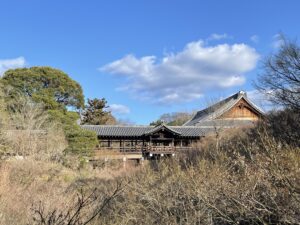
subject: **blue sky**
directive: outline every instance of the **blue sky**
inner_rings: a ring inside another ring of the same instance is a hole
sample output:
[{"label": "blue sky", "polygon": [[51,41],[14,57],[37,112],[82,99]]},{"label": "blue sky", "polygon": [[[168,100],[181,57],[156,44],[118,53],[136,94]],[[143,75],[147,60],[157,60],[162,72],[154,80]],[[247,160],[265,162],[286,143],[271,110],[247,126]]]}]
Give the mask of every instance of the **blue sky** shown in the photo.
[{"label": "blue sky", "polygon": [[9,68],[37,66],[49,66],[61,69],[82,85],[86,98],[106,98],[115,116],[139,124],[147,124],[165,113],[180,111],[190,111],[203,108],[213,99],[225,97],[239,90],[249,91],[252,97],[258,98],[251,83],[260,71],[260,60],[276,50],[278,43],[276,36],[280,31],[293,40],[299,36],[300,2],[296,0],[254,0],[250,1],[232,0],[223,1],[219,0],[196,1],[188,0],[183,1],[169,0],[162,1],[156,0],[147,1],[139,0],[126,1],[74,0],[6,0],[0,0],[1,11],[0,16],[0,74]]}]

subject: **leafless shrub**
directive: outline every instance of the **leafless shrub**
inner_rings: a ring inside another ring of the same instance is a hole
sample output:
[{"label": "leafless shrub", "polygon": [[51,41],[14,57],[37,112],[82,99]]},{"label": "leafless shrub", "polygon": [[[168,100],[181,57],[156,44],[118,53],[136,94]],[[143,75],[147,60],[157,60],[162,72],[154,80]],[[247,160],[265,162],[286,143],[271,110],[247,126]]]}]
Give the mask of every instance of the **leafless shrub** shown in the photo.
[{"label": "leafless shrub", "polygon": [[[88,224],[148,224],[256,224],[300,224],[299,212],[300,208],[300,153],[299,148],[282,143],[273,137],[265,125],[254,129],[234,130],[220,136],[217,147],[214,136],[204,139],[197,148],[177,158],[156,162],[155,169],[149,165],[145,165],[141,168],[124,177],[116,176],[109,183],[107,177],[94,174],[88,169],[77,170],[64,167],[58,163],[35,160],[37,157],[20,161],[0,161],[0,224],[34,224],[38,225],[71,224],[77,225]],[[41,111],[30,110],[30,104],[24,108],[26,117],[17,114],[11,121],[21,121],[14,124],[16,130],[26,138],[14,136],[10,139],[11,148],[18,154],[42,156],[42,152],[49,152],[49,146],[45,146],[45,136],[54,150],[61,148],[54,145],[59,142],[55,125],[47,123],[47,118]],[[24,135],[36,129],[47,130],[46,136]],[[24,119],[36,115],[37,119],[29,119],[30,123]],[[48,136],[53,130],[53,140]],[[126,185],[121,185],[120,180],[125,180]]]},{"label": "leafless shrub", "polygon": [[74,204],[70,206],[66,209],[56,209],[46,212],[41,202],[37,208],[33,208],[33,224],[40,225],[85,225],[90,223],[98,217],[101,216],[106,207],[121,193],[123,188],[121,183],[117,183],[115,190],[108,196],[104,196],[95,189],[89,194],[84,193],[82,189],[78,195],[77,193],[77,198]]},{"label": "leafless shrub", "polygon": [[[40,199],[40,204],[34,204],[34,224],[85,224],[89,218],[93,218],[88,224],[207,224],[299,224],[300,220],[298,213],[300,209],[300,173],[299,169],[300,153],[298,149],[281,146],[271,137],[259,129],[253,138],[251,131],[240,132],[233,134],[229,139],[222,139],[219,151],[215,151],[213,161],[208,154],[208,149],[206,153],[199,156],[193,163],[183,167],[184,159],[173,159],[157,162],[155,171],[149,166],[145,166],[131,175],[124,178],[116,177],[114,181],[110,182],[92,177],[85,179],[73,180],[67,188],[57,194],[66,204],[50,204],[51,195]],[[94,190],[95,186],[97,191],[93,192],[84,192],[71,202],[69,197],[81,188]],[[120,180],[125,180],[126,186],[122,186],[121,190],[116,196],[112,190],[116,190],[114,184]],[[33,183],[38,175],[32,173],[31,178]],[[66,192],[70,193],[68,197],[64,196]],[[102,205],[106,206],[99,213]],[[105,199],[110,199],[107,205]],[[253,143],[252,138],[258,140]],[[19,177],[15,173],[12,177]],[[213,144],[207,147],[214,148]],[[27,167],[28,172],[33,170]],[[48,181],[53,182],[53,178]],[[53,188],[57,187],[53,184]]]},{"label": "leafless shrub", "polygon": [[280,146],[272,136],[262,129],[235,132],[220,141],[219,151],[215,151],[212,160],[209,150],[214,151],[215,145],[209,145],[205,152],[198,155],[194,162],[183,167],[186,159],[180,159],[156,162],[155,171],[150,167],[146,167],[140,172],[129,178],[129,188],[124,192],[124,201],[119,201],[113,210],[114,217],[110,218],[111,224],[296,224],[300,223],[299,211],[300,185],[300,173],[299,169],[300,157],[299,149]]},{"label": "leafless shrub", "polygon": [[10,113],[8,124],[6,130],[1,131],[5,134],[5,139],[9,146],[8,153],[11,155],[32,156],[39,158],[58,159],[67,145],[63,132],[59,125],[53,122],[49,122],[49,118],[47,113],[41,105],[33,102],[28,98],[20,96],[14,106],[14,113]]},{"label": "leafless shrub", "polygon": [[32,158],[26,158],[22,160],[13,159],[0,161],[0,211],[2,215],[0,218],[0,224],[2,225],[13,224],[11,225],[27,224],[31,218],[31,214],[30,208],[33,203],[40,201],[44,202],[47,205],[63,205],[64,203],[72,194],[71,192],[64,192],[67,187],[78,175],[74,172],[63,167],[61,164],[45,161],[36,160]]},{"label": "leafless shrub", "polygon": [[300,147],[300,123],[299,125],[300,117],[300,111],[298,110],[289,109],[285,109],[283,110],[273,111],[269,113],[267,118],[266,125],[268,130],[271,135],[283,144],[291,146]]}]

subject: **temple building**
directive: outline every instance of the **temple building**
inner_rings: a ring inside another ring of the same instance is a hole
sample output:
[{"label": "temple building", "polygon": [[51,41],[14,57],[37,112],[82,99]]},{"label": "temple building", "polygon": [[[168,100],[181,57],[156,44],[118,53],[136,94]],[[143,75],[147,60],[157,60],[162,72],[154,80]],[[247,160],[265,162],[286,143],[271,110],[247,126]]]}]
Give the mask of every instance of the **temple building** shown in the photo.
[{"label": "temple building", "polygon": [[207,128],[206,133],[209,132],[209,128],[219,127],[223,127],[227,128],[244,126],[253,125],[257,121],[263,117],[264,113],[261,109],[254,104],[247,96],[246,92],[240,91],[239,92],[202,110],[197,112],[190,120],[186,122],[183,126],[193,126],[202,127],[203,129]]},{"label": "temple building", "polygon": [[100,139],[100,150],[113,150],[125,153],[142,153],[146,156],[151,156],[157,154],[166,154],[164,155],[172,154],[176,151],[189,149],[196,146],[200,138],[204,137],[204,133],[200,127],[188,126],[168,126],[164,124],[157,126],[124,126],[114,125],[110,126],[106,125],[83,125],[82,128],[95,131]]},{"label": "temple building", "polygon": [[156,126],[132,126],[110,125],[82,125],[83,129],[91,130],[96,132],[100,141],[99,150],[112,150],[123,153],[136,153],[140,154],[144,157],[151,157],[154,155],[171,155],[178,151],[196,148],[202,138],[213,133],[218,129],[226,129],[238,127],[252,126],[257,121],[263,117],[263,112],[252,102],[248,99],[245,92],[241,91],[207,108],[197,112],[191,119],[181,126],[170,126],[163,124]]}]

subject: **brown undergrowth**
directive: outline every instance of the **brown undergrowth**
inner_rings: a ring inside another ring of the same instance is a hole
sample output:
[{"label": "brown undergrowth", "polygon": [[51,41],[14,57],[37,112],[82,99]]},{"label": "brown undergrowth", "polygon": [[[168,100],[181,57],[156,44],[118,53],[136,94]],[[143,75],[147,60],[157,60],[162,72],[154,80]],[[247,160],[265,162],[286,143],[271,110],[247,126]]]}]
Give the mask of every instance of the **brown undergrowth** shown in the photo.
[{"label": "brown undergrowth", "polygon": [[141,167],[127,167],[113,165],[113,169],[106,168],[94,169],[88,166],[80,170],[68,168],[61,164],[27,159],[1,162],[0,173],[0,224],[72,224],[76,225],[87,224],[299,224],[300,182],[300,151],[296,148],[291,148],[278,143],[261,130],[247,130],[232,133],[222,138],[217,149],[213,137],[203,145],[201,150],[196,149],[179,157],[160,161],[153,161]]}]

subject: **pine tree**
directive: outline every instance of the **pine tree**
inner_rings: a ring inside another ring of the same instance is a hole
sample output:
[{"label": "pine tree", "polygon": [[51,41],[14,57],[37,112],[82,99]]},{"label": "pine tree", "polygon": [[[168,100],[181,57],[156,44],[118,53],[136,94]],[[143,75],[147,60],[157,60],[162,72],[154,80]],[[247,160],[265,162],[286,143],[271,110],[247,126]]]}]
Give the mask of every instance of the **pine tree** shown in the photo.
[{"label": "pine tree", "polygon": [[108,109],[107,102],[105,98],[99,99],[96,98],[92,99],[88,99],[87,106],[86,104],[85,109],[82,115],[83,116],[82,121],[83,124],[98,125],[112,124],[116,124],[116,119],[112,116],[111,112],[106,109]]}]

